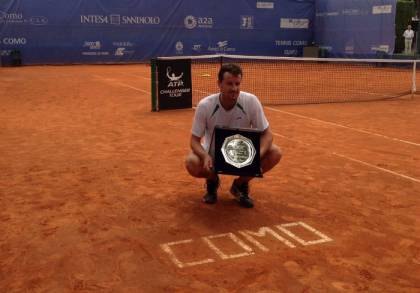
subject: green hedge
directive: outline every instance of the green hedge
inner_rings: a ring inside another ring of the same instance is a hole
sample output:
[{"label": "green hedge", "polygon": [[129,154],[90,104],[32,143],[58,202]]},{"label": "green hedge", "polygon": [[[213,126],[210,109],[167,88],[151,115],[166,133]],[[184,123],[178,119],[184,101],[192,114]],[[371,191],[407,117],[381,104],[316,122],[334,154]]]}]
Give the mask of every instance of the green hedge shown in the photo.
[{"label": "green hedge", "polygon": [[403,33],[407,26],[407,25],[411,23],[411,19],[415,14],[416,11],[415,6],[416,6],[414,1],[398,1],[397,6],[395,26],[396,31],[395,48],[394,53],[399,53],[403,52],[404,48],[404,42]]}]

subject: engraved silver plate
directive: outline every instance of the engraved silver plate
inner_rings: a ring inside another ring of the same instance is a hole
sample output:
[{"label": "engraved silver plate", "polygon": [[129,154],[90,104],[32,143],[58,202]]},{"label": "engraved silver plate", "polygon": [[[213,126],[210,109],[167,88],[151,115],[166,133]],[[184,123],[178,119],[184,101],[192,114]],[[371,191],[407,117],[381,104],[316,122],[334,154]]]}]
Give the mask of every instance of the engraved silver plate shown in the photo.
[{"label": "engraved silver plate", "polygon": [[222,146],[221,151],[226,162],[227,163],[238,168],[241,168],[252,164],[256,153],[255,147],[250,139],[239,134],[237,134],[232,136],[226,137]]}]

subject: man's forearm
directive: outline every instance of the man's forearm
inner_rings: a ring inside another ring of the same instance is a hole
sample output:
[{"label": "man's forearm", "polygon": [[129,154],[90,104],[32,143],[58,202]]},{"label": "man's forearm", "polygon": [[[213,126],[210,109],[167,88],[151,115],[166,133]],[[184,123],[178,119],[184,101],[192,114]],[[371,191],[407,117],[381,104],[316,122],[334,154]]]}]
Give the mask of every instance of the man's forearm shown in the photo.
[{"label": "man's forearm", "polygon": [[197,155],[203,160],[207,154],[207,153],[202,146],[200,142],[201,141],[195,140],[197,139],[192,139],[191,142],[191,148],[193,152]]},{"label": "man's forearm", "polygon": [[262,134],[260,138],[260,157],[262,158],[270,148],[272,144],[273,140],[273,137],[270,130],[268,129],[266,129]]}]

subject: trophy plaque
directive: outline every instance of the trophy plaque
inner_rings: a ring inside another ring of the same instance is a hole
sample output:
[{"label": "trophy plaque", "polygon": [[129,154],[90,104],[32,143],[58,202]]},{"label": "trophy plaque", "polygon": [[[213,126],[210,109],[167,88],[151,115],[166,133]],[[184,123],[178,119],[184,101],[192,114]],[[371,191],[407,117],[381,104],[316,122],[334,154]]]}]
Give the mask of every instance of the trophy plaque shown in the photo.
[{"label": "trophy plaque", "polygon": [[215,126],[215,169],[216,173],[223,174],[254,177],[262,177],[262,174],[260,164],[260,137],[261,131],[245,128],[228,128]]}]

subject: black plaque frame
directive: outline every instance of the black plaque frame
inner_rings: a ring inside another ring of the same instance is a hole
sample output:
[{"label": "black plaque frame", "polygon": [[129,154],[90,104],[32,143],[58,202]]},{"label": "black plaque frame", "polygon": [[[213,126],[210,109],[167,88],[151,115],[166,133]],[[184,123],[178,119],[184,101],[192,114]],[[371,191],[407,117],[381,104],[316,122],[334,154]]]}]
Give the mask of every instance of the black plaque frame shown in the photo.
[{"label": "black plaque frame", "polygon": [[[216,126],[214,130],[215,144],[215,172],[219,174],[234,175],[240,176],[259,177],[263,177],[260,164],[260,141],[261,131],[253,129],[245,128],[229,128]],[[222,153],[222,146],[224,142],[226,137],[232,136],[236,134],[239,134],[251,140],[253,144],[256,151],[255,157],[250,165],[238,168],[226,162]]]}]

